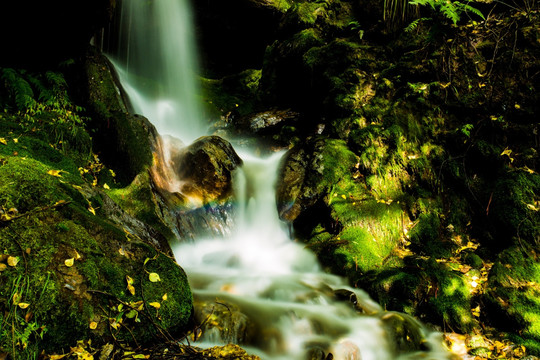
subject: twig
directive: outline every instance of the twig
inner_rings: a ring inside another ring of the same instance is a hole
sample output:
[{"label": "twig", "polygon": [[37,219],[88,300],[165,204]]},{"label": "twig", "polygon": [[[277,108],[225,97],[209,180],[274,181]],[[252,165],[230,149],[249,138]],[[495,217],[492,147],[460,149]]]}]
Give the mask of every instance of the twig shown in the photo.
[{"label": "twig", "polygon": [[8,223],[13,221],[14,220],[40,212],[59,207],[69,204],[72,201],[67,201],[61,200],[51,205],[40,207],[34,209],[18,215],[8,217],[0,217],[0,225],[3,223]]}]

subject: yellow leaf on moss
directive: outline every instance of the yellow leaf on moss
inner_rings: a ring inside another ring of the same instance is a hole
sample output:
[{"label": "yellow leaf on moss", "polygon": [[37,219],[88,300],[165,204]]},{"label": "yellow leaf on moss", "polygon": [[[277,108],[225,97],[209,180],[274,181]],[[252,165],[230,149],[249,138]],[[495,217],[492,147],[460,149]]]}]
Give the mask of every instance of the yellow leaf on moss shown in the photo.
[{"label": "yellow leaf on moss", "polygon": [[133,285],[129,284],[128,285],[127,287],[129,292],[134,296],[135,294],[135,289]]},{"label": "yellow leaf on moss", "polygon": [[95,330],[96,329],[98,324],[96,322],[92,321],[91,321],[89,325],[89,328],[93,330]]},{"label": "yellow leaf on moss", "polygon": [[159,302],[150,302],[149,305],[157,309],[160,309],[161,306]]},{"label": "yellow leaf on moss", "polygon": [[13,295],[12,302],[13,300],[13,305],[18,305],[22,297],[23,296],[19,293],[17,292]]},{"label": "yellow leaf on moss", "polygon": [[1,272],[7,269],[7,265],[3,263],[0,263],[0,272]]},{"label": "yellow leaf on moss", "polygon": [[103,188],[108,190],[111,188],[105,183],[103,186]]},{"label": "yellow leaf on moss", "polygon": [[71,354],[69,354],[68,352],[68,354],[60,355],[49,355],[49,360],[59,360]]},{"label": "yellow leaf on moss", "polygon": [[62,170],[49,170],[47,173],[50,175],[57,177],[61,177],[62,176],[61,174]]},{"label": "yellow leaf on moss", "polygon": [[0,143],[6,145],[7,145],[7,140],[4,138],[0,138]]},{"label": "yellow leaf on moss", "polygon": [[152,282],[157,282],[161,281],[160,276],[156,273],[150,273],[149,276],[149,280]]},{"label": "yellow leaf on moss", "polygon": [[18,308],[25,309],[27,308],[31,305],[28,303],[21,302],[17,304],[20,307]]},{"label": "yellow leaf on moss", "polygon": [[69,267],[73,266],[74,262],[74,258],[69,258],[71,259],[66,259],[64,262],[65,266]]},{"label": "yellow leaf on moss", "polygon": [[19,259],[17,257],[9,256],[7,260],[7,264],[12,267],[14,267],[18,265]]},{"label": "yellow leaf on moss", "polygon": [[167,293],[166,293],[162,296],[162,300],[165,301],[168,299]]}]

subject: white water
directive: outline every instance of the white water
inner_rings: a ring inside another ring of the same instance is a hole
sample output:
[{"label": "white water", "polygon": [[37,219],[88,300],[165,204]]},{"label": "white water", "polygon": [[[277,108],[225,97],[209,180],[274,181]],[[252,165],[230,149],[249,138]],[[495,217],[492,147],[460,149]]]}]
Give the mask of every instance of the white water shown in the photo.
[{"label": "white water", "polygon": [[[249,343],[240,344],[263,359],[304,360],[308,349],[315,345],[327,352],[332,352],[335,360],[448,359],[449,354],[442,347],[440,337],[435,333],[427,334],[427,340],[431,351],[398,355],[391,337],[383,319],[386,313],[361,290],[347,288],[344,279],[322,272],[313,254],[289,238],[287,230],[277,216],[274,191],[277,169],[282,153],[277,153],[267,158],[257,157],[248,152],[239,154],[245,163],[234,179],[238,208],[237,225],[231,235],[224,238],[198,239],[194,242],[182,244],[173,249],[176,259],[187,272],[195,297],[210,301],[220,300],[237,305],[253,325],[254,337]],[[187,143],[205,133],[206,128],[195,96],[198,92],[194,75],[196,61],[194,47],[191,43],[188,0],[123,0],[123,49],[127,52],[114,60],[124,86],[136,111],[146,116],[157,128],[160,133],[172,135]],[[350,303],[336,300],[332,290],[347,289],[355,293],[361,306],[369,315],[359,315]],[[196,345],[202,346],[228,343],[231,338],[223,338],[219,331],[208,331]]]},{"label": "white water", "polygon": [[200,93],[196,75],[198,71],[197,50],[191,33],[193,26],[187,0],[160,0],[156,1],[126,0],[122,2],[120,45],[120,52],[112,56],[112,60],[118,72],[122,83],[132,103],[135,112],[142,114],[150,119],[161,135],[171,135],[188,144],[206,132],[207,125],[202,115],[202,107],[196,96]]}]

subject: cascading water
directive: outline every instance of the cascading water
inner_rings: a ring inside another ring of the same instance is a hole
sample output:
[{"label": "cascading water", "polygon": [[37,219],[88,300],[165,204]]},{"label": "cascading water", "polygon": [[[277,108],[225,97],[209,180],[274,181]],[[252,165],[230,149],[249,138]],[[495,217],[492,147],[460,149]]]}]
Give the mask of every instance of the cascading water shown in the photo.
[{"label": "cascading water", "polygon": [[[274,185],[281,152],[264,159],[248,153],[239,153],[245,163],[234,179],[238,209],[235,230],[224,238],[201,239],[179,245],[173,250],[177,260],[187,272],[194,295],[200,301],[214,301],[218,298],[236,307],[247,316],[251,329],[249,339],[212,330],[203,333],[199,345],[213,345],[237,341],[263,359],[287,359],[325,358],[319,354],[331,352],[335,360],[438,359],[449,359],[450,355],[443,347],[438,334],[429,332],[415,320],[405,315],[384,311],[363,292],[346,286],[343,279],[322,272],[314,255],[299,244],[290,240],[287,230],[279,219],[275,204]],[[116,57],[114,62],[134,109],[150,119],[162,135],[167,134],[177,137],[186,144],[205,133],[205,125],[196,99],[194,46],[191,45],[188,0],[123,0],[121,48],[126,54]],[[355,302],[338,300],[340,293]],[[416,336],[418,346],[404,346],[403,343],[413,343]]]},{"label": "cascading water", "polygon": [[161,135],[172,135],[187,144],[205,133],[207,126],[202,116],[202,107],[196,96],[200,93],[196,79],[198,71],[196,49],[191,32],[193,28],[187,0],[168,0],[150,1],[131,0],[122,2],[119,49],[118,53],[110,56],[119,74],[122,83],[130,99],[135,112],[142,114],[149,118]]}]

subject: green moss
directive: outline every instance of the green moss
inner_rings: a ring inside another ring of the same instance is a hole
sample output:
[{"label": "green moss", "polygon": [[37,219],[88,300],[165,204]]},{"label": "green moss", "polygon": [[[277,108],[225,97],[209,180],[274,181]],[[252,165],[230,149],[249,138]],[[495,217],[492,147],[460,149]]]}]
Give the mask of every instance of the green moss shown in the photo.
[{"label": "green moss", "polygon": [[233,113],[241,115],[245,115],[254,112],[258,105],[258,93],[259,82],[261,75],[261,70],[249,69],[236,74],[228,76],[221,79],[200,78],[203,92],[202,101],[206,104],[207,111],[212,115],[218,118],[222,115],[226,117]]},{"label": "green moss", "polygon": [[[0,251],[7,255],[19,257],[19,264],[2,272],[0,279],[0,311],[3,315],[0,345],[2,351],[12,352],[14,340],[19,360],[31,356],[36,349],[60,353],[81,339],[93,339],[98,343],[109,336],[110,318],[124,318],[127,312],[118,311],[118,304],[148,300],[143,295],[141,288],[145,266],[145,259],[152,258],[156,270],[163,274],[161,282],[148,289],[148,293],[168,294],[168,300],[160,314],[152,314],[153,307],[142,306],[164,329],[173,333],[184,328],[190,316],[191,295],[185,274],[172,260],[162,255],[158,257],[153,249],[129,239],[123,229],[99,215],[104,204],[98,192],[84,188],[77,170],[75,174],[63,171],[57,177],[47,172],[58,169],[54,165],[71,163],[53,151],[41,162],[29,157],[15,156],[2,157],[0,168],[0,207],[3,217],[0,226]],[[124,326],[112,331],[117,339],[133,342],[132,333],[137,335],[137,341],[143,343],[162,335],[156,331],[153,322],[148,320],[138,323],[126,318]],[[127,275],[140,281],[134,296],[127,292]],[[20,301],[31,305],[26,309],[21,309],[12,302],[14,292],[21,295]],[[142,202],[144,190],[138,189],[132,193]],[[89,325],[93,320],[99,324],[97,330],[90,330]],[[87,210],[90,203],[97,209],[97,216]],[[65,266],[66,259],[74,259],[74,266]],[[28,313],[32,314],[31,321],[23,320]]]},{"label": "green moss", "polygon": [[174,240],[174,235],[171,230],[167,227],[159,216],[156,207],[157,206],[155,196],[152,190],[148,173],[141,173],[129,186],[122,188],[112,189],[106,193],[124,210],[129,214],[149,225],[159,232],[170,241]]},{"label": "green moss", "polygon": [[340,254],[344,256],[343,260],[346,262],[341,265],[351,272],[357,271],[361,273],[377,268],[381,267],[394,248],[396,238],[388,237],[389,238],[375,237],[382,234],[374,234],[373,229],[356,226],[345,228],[338,237],[348,243],[335,251],[338,258]]},{"label": "green moss", "polygon": [[535,257],[531,256],[531,252],[519,247],[512,247],[500,253],[499,258],[490,271],[488,286],[485,297],[490,318],[492,323],[503,330],[509,332],[511,337],[528,348],[532,354],[540,355],[540,305],[540,289],[538,285],[540,281],[540,265]]},{"label": "green moss", "polygon": [[326,10],[328,6],[328,1],[318,2],[312,2],[307,1],[303,2],[297,2],[293,3],[292,8],[288,11],[294,12],[298,17],[300,21],[306,24],[312,25],[316,22],[319,17],[326,17]]},{"label": "green moss", "polygon": [[421,214],[418,219],[418,223],[413,227],[409,233],[409,237],[412,244],[412,248],[420,254],[432,256],[436,258],[444,258],[452,256],[452,247],[450,244],[446,245],[442,242],[441,223],[439,216],[436,212],[431,212],[429,213]]},{"label": "green moss", "polygon": [[496,231],[495,235],[499,246],[508,246],[512,244],[511,238],[517,238],[522,241],[537,245],[537,240],[540,235],[540,212],[534,210],[540,191],[540,175],[534,173],[530,174],[524,171],[516,171],[510,170],[502,176],[497,182],[493,192],[489,215],[493,222]]}]

